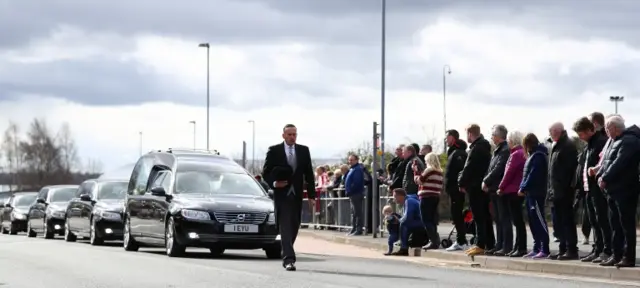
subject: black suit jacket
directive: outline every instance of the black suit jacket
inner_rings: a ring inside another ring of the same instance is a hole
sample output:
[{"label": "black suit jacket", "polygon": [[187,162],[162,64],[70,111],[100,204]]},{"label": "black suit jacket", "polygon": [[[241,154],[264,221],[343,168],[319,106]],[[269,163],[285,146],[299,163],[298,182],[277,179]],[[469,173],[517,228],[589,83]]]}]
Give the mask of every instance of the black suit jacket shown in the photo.
[{"label": "black suit jacket", "polygon": [[279,201],[287,196],[290,187],[292,184],[295,192],[295,197],[301,201],[303,196],[303,192],[306,187],[308,199],[315,199],[315,177],[309,150],[307,146],[295,144],[295,152],[297,164],[295,171],[291,176],[289,180],[289,185],[283,188],[277,188],[273,186],[275,179],[273,179],[274,175],[271,174],[276,167],[290,167],[287,160],[287,156],[285,151],[284,142],[279,144],[269,147],[266,157],[262,172],[263,178],[274,192],[274,201]]}]

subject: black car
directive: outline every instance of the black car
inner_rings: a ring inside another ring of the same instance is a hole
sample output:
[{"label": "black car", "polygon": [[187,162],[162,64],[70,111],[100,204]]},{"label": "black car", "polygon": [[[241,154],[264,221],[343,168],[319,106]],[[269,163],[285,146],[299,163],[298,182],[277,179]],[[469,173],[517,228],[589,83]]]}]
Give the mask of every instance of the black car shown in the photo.
[{"label": "black car", "polygon": [[8,234],[15,235],[19,232],[26,232],[27,224],[27,215],[29,208],[36,200],[38,192],[15,192],[10,198],[4,208],[1,215],[1,229],[3,234]]},{"label": "black car", "polygon": [[104,241],[115,240],[122,240],[123,234],[123,227],[122,214],[124,201],[128,185],[128,180],[117,180],[96,179],[83,182],[77,192],[75,198],[70,201],[66,209],[66,219],[64,233],[66,242],[71,242],[76,241],[77,237],[89,238],[91,245],[101,245]]},{"label": "black car", "polygon": [[45,239],[52,239],[55,234],[63,235],[64,231],[65,213],[68,203],[75,195],[79,185],[55,185],[51,186],[46,186],[39,191],[36,202],[32,204],[28,211],[27,222],[27,237],[36,237],[38,233],[43,234]]},{"label": "black car", "polygon": [[163,152],[151,152],[141,157],[134,168],[128,186],[124,215],[125,222],[124,241],[124,250],[135,251],[141,246],[151,246],[164,247],[168,256],[179,256],[185,252],[186,247],[194,247],[209,248],[212,254],[221,255],[227,249],[264,249],[268,258],[281,258],[280,238],[275,225],[274,205],[268,194],[246,170],[232,160],[212,153],[191,151],[168,150]]}]

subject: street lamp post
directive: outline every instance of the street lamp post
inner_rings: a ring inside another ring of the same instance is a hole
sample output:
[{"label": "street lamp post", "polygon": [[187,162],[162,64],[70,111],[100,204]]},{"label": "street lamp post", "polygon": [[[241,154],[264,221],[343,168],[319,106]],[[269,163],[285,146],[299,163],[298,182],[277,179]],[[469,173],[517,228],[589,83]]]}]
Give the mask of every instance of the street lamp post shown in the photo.
[{"label": "street lamp post", "polygon": [[446,105],[446,75],[452,73],[449,65],[444,65],[443,68],[443,123],[445,139],[444,140],[444,152],[445,154],[447,150],[446,137],[447,126]]},{"label": "street lamp post", "polygon": [[255,131],[256,133],[255,126],[255,122],[256,121],[252,120],[247,121],[252,124],[252,169],[251,167],[252,173],[253,173],[257,172],[254,170],[256,169],[255,164],[256,166],[255,157]]},{"label": "street lamp post", "polygon": [[619,102],[623,102],[624,98],[624,96],[610,96],[610,101],[614,102],[615,108],[615,114],[618,114],[618,104]]},{"label": "street lamp post", "polygon": [[195,120],[188,122],[193,125],[193,149],[196,150],[196,121]]},{"label": "street lamp post", "polygon": [[382,153],[380,164],[383,170],[385,166],[384,148],[385,142],[385,100],[386,78],[386,0],[382,0],[381,19],[381,100],[381,108],[380,131],[380,150]]},{"label": "street lamp post", "polygon": [[210,142],[210,107],[210,44],[208,43],[202,43],[198,46],[206,48],[207,52],[207,65],[206,69],[207,73],[206,85],[207,87],[206,94],[207,98],[206,103],[206,107],[207,111],[206,116],[206,147],[208,151],[210,148],[209,142]]}]

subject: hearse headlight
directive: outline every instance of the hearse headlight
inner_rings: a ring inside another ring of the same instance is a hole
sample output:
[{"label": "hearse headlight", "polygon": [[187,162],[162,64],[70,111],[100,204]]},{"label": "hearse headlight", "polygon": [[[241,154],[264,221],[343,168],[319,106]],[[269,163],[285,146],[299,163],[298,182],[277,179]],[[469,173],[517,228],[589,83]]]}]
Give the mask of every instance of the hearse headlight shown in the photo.
[{"label": "hearse headlight", "polygon": [[61,219],[65,217],[65,212],[63,211],[57,210],[59,211],[51,211],[50,213],[51,217],[55,218],[59,218]]},{"label": "hearse headlight", "polygon": [[268,223],[271,224],[275,224],[275,213],[270,213],[268,217]]},{"label": "hearse headlight", "polygon": [[181,211],[181,215],[186,218],[188,219],[199,220],[210,220],[210,216],[209,213],[202,211],[194,210],[184,209],[182,210]]},{"label": "hearse headlight", "polygon": [[100,217],[104,219],[111,220],[121,220],[121,217],[119,213],[103,211],[102,210],[99,214]]},{"label": "hearse headlight", "polygon": [[14,211],[12,214],[12,217],[17,220],[22,220],[26,219],[26,215],[22,213]]}]

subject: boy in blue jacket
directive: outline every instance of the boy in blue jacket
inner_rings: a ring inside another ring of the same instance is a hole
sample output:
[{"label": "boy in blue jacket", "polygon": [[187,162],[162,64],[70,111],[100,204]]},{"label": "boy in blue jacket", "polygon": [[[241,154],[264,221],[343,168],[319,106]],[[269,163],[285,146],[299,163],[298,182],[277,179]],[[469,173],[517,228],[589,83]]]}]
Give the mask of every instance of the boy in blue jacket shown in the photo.
[{"label": "boy in blue jacket", "polygon": [[408,241],[410,235],[416,232],[424,232],[418,230],[423,230],[425,229],[423,225],[420,210],[420,203],[416,195],[408,195],[404,189],[400,188],[393,189],[394,200],[398,203],[404,203],[404,211],[400,221],[400,236],[401,246],[399,251],[391,253],[391,255],[400,256],[408,256],[408,247],[409,249]]},{"label": "boy in blue jacket", "polygon": [[400,220],[402,216],[394,212],[392,207],[386,204],[382,212],[385,218],[385,223],[386,229],[389,234],[388,243],[388,251],[383,255],[391,255],[393,251],[394,244],[399,240],[400,236]]},{"label": "boy in blue jacket", "polygon": [[547,223],[545,217],[545,202],[547,190],[548,165],[547,156],[548,150],[544,145],[540,143],[535,135],[530,133],[525,136],[523,140],[523,148],[527,156],[523,173],[523,179],[521,183],[518,195],[525,198],[528,213],[529,225],[534,241],[534,246],[532,251],[523,257],[527,258],[542,259],[548,257],[550,252],[549,247],[549,236]]}]

